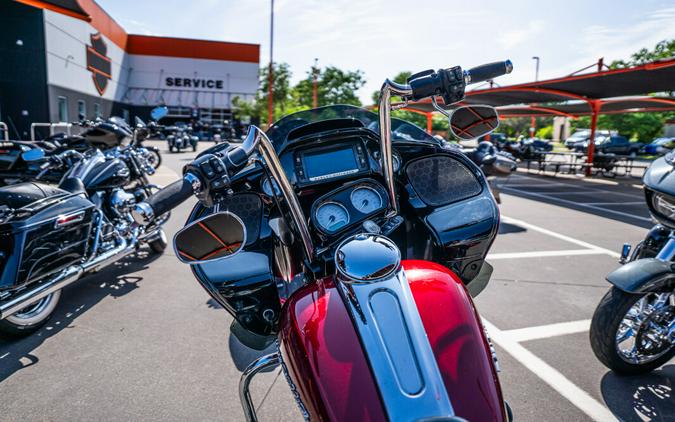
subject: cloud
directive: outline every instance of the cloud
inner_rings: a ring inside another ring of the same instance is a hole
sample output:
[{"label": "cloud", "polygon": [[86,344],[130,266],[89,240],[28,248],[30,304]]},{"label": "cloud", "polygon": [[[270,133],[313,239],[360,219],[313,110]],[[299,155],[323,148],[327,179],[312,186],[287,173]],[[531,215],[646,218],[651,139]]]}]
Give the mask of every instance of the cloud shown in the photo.
[{"label": "cloud", "polygon": [[505,50],[510,50],[522,44],[524,41],[532,39],[544,29],[546,23],[542,20],[534,20],[529,22],[526,28],[516,29],[507,31],[501,35],[497,41]]}]

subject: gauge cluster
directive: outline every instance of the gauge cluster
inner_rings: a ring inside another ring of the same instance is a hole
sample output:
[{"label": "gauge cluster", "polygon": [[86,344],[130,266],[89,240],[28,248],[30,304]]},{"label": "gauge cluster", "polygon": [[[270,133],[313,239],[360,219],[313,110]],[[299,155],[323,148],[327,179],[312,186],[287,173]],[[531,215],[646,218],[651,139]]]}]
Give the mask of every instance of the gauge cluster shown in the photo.
[{"label": "gauge cluster", "polygon": [[383,186],[374,180],[364,179],[341,188],[328,194],[317,200],[312,208],[312,217],[317,228],[326,234],[332,234],[359,223],[371,216],[387,208],[387,195]]}]

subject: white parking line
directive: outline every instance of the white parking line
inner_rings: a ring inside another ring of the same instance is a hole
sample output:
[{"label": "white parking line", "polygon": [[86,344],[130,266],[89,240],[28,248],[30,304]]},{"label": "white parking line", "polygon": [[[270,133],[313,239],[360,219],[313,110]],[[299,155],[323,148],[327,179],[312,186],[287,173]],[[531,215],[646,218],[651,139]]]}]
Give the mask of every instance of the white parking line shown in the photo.
[{"label": "white parking line", "polygon": [[512,341],[519,342],[541,339],[559,336],[584,332],[589,331],[591,320],[589,319],[576,321],[559,323],[503,331],[502,333]]},{"label": "white parking line", "polygon": [[598,421],[610,421],[618,419],[606,407],[568,379],[561,373],[553,367],[512,339],[509,335],[502,331],[486,320],[482,320],[493,341],[508,353],[521,364],[531,371],[565,398],[592,419]]},{"label": "white parking line", "polygon": [[502,221],[510,224],[514,224],[524,228],[536,231],[577,245],[603,253],[616,258],[620,257],[619,253],[596,245],[561,234],[517,219],[502,215]]},{"label": "white parking line", "polygon": [[588,205],[594,205],[598,206],[609,205],[644,205],[646,201],[629,201],[627,202],[586,202],[583,204]]},{"label": "white parking line", "polygon": [[503,186],[501,190],[508,191],[514,191],[518,193],[522,194],[526,196],[530,196],[547,199],[552,201],[571,205],[583,208],[587,208],[608,213],[619,215],[626,217],[631,218],[642,221],[646,221],[650,222],[653,221],[649,218],[635,215],[614,210],[586,204],[564,199],[553,196],[538,193],[523,191],[516,189],[509,188],[508,186]]},{"label": "white parking line", "polygon": [[565,250],[543,251],[524,252],[506,253],[496,253],[487,255],[486,259],[491,260],[511,259],[530,258],[550,257],[569,256],[582,255],[605,254],[605,252],[597,249],[576,249],[574,250]]}]

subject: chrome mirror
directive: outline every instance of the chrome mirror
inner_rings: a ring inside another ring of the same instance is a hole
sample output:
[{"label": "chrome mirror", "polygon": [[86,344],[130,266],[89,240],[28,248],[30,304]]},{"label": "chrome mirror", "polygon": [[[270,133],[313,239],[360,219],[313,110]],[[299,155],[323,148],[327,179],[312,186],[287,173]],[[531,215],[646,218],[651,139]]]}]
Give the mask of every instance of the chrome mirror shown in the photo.
[{"label": "chrome mirror", "polygon": [[475,139],[487,135],[496,129],[499,125],[499,121],[497,112],[494,107],[482,105],[461,106],[452,111],[449,118],[449,128],[456,137],[462,140],[466,140]]},{"label": "chrome mirror", "polygon": [[195,221],[181,229],[174,237],[174,248],[178,259],[182,262],[190,264],[196,264],[213,261],[230,257],[241,251],[246,241],[246,228],[240,218],[229,212],[218,212]]},{"label": "chrome mirror", "polygon": [[27,151],[26,151],[21,154],[21,158],[26,162],[34,162],[43,160],[45,157],[45,152],[43,149],[39,148],[33,148]]}]

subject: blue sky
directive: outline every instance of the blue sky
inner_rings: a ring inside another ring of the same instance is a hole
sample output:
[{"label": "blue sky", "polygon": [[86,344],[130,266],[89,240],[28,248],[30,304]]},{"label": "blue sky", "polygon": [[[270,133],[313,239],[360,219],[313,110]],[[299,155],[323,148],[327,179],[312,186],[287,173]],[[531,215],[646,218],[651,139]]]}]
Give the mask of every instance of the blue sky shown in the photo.
[{"label": "blue sky", "polygon": [[[602,56],[607,61],[626,57],[642,47],[651,47],[660,40],[675,37],[675,1],[654,0],[582,1],[497,1],[475,0],[471,2],[448,1],[338,0],[275,0],[275,61],[290,63],[295,80],[303,78],[317,57],[321,66],[333,65],[346,69],[362,69],[369,83],[358,93],[364,102],[369,103],[372,91],[377,90],[384,79],[404,70],[418,71],[460,65],[466,68],[487,62],[509,58],[514,62],[514,73],[498,80],[501,85],[534,80],[534,55],[541,57],[540,79],[562,76],[589,65]],[[261,64],[267,64],[269,55],[269,0],[226,1],[222,0],[164,0],[160,1],[98,0],[99,4],[130,33],[209,39],[261,44]]]}]

